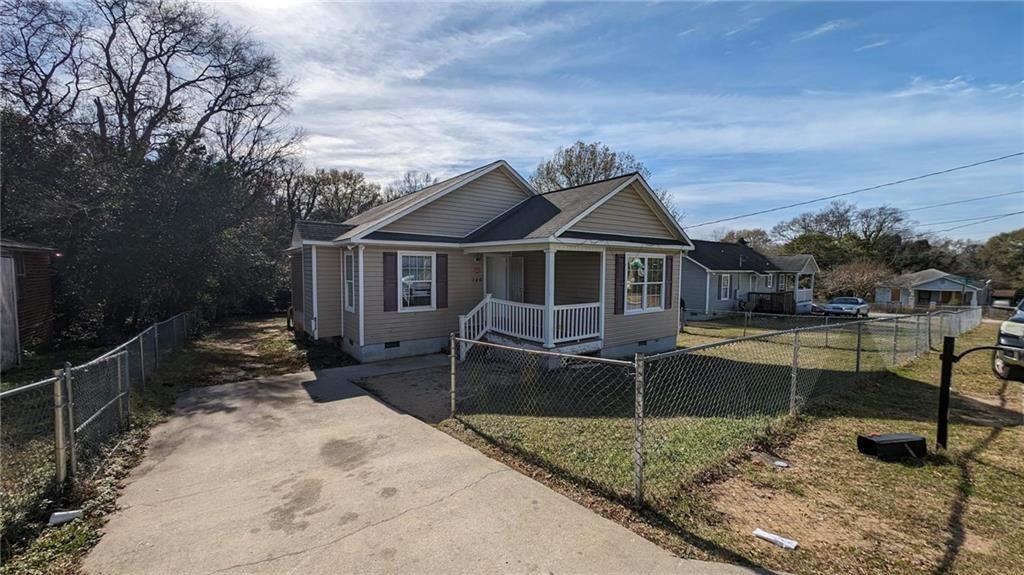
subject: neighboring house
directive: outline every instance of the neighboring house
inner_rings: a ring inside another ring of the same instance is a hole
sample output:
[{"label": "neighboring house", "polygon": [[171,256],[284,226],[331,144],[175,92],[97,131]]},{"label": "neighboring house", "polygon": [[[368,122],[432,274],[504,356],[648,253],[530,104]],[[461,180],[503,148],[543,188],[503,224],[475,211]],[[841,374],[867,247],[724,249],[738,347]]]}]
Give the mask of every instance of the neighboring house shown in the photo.
[{"label": "neighboring house", "polygon": [[694,249],[684,257],[682,275],[682,296],[685,303],[687,317],[695,319],[710,317],[719,312],[736,311],[742,306],[748,311],[771,313],[809,313],[813,297],[814,277],[820,271],[812,255],[768,256],[760,253],[742,241],[735,243],[693,240]]},{"label": "neighboring house", "polygon": [[931,268],[926,270],[902,275],[876,286],[875,295],[875,303],[904,307],[960,306],[977,306],[985,296],[986,288],[984,283]]},{"label": "neighboring house", "polygon": [[1017,291],[1014,289],[996,289],[991,291],[991,305],[998,307],[1013,307],[1018,302]]},{"label": "neighboring house", "polygon": [[2,302],[0,333],[2,344],[2,370],[19,362],[22,350],[48,347],[52,339],[53,310],[52,299],[52,276],[51,259],[57,251],[53,248],[34,243],[4,238],[0,241],[0,298]]},{"label": "neighboring house", "polygon": [[345,351],[362,362],[435,352],[447,347],[449,333],[577,353],[598,352],[604,356],[627,356],[637,351],[654,352],[675,349],[678,326],[679,274],[681,257],[694,246],[642,177],[635,173],[552,192],[540,194],[504,161],[498,161],[424,188],[339,223],[297,221],[290,249],[295,329],[317,340],[337,338]]}]

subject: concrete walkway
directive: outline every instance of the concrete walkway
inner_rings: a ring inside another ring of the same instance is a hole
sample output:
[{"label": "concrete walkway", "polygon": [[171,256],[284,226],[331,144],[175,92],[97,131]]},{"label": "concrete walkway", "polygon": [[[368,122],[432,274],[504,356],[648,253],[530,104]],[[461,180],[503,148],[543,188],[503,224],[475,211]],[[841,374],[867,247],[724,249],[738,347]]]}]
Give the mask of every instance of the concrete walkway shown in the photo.
[{"label": "concrete walkway", "polygon": [[395,412],[350,383],[350,379],[442,365],[447,358],[436,356],[299,374],[198,389],[178,402],[178,415],[154,430],[145,460],[132,474],[101,540],[85,560],[86,573],[348,573],[355,572],[448,573],[540,572],[617,573],[749,573],[738,567],[683,560],[412,417]]}]

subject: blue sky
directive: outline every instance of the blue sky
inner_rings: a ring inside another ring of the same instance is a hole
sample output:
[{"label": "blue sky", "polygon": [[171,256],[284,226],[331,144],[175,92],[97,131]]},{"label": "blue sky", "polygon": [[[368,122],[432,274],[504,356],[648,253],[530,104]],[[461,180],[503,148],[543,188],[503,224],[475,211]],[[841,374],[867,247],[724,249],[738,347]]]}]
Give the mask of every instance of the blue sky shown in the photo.
[{"label": "blue sky", "polygon": [[[278,55],[298,90],[291,121],[305,131],[304,155],[311,166],[360,169],[382,184],[412,168],[443,177],[504,157],[526,177],[559,146],[594,139],[638,156],[652,172],[651,185],[668,189],[684,213],[683,226],[880,183],[1024,150],[1024,3],[738,3],[294,4],[267,2],[216,5],[233,23],[247,28]],[[849,198],[860,206],[893,205],[905,208],[1024,189],[1024,159],[1017,159]],[[1024,194],[1003,199],[913,212],[921,224],[1024,210]],[[802,208],[691,230],[696,238],[734,227],[766,227],[808,209]],[[979,239],[1024,225],[1019,216],[949,232],[950,237]]]}]

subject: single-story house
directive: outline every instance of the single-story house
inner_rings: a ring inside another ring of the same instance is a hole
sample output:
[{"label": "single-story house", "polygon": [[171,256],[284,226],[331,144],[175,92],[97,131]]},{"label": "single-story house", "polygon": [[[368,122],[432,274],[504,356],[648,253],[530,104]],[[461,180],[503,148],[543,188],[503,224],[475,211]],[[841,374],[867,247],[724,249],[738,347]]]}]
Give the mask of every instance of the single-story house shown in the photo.
[{"label": "single-story house", "polygon": [[897,305],[903,307],[961,306],[977,306],[986,292],[986,284],[931,268],[922,271],[900,275],[889,281],[878,284],[875,291],[875,303]]},{"label": "single-story house", "polygon": [[2,343],[2,370],[18,363],[23,349],[39,349],[47,347],[52,342],[53,328],[52,281],[53,273],[51,262],[56,249],[35,243],[0,237],[0,301],[2,321],[0,325],[0,339]]},{"label": "single-story house", "polygon": [[713,316],[717,313],[742,309],[767,313],[810,313],[813,296],[815,275],[820,271],[813,256],[804,254],[780,256],[765,255],[752,248],[741,239],[738,243],[692,240],[695,248],[684,257],[682,282],[686,318],[701,319]]},{"label": "single-story house", "polygon": [[447,347],[451,331],[473,340],[485,339],[532,347],[623,358],[639,351],[651,353],[675,349],[678,330],[679,271],[682,258],[694,245],[640,175],[635,173],[540,194],[506,162],[498,161],[448,179],[369,210],[343,222],[296,222],[290,249],[294,323],[297,330],[316,340],[335,339],[352,357],[364,362],[435,352]]}]

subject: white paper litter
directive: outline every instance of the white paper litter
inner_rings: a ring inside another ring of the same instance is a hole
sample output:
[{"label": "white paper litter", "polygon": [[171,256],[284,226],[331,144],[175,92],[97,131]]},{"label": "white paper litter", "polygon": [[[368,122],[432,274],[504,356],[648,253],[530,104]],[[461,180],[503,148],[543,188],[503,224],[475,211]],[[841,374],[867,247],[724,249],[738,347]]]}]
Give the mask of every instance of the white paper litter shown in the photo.
[{"label": "white paper litter", "polygon": [[82,510],[74,510],[70,511],[60,511],[52,513],[47,524],[51,526],[59,525],[73,520],[82,516]]},{"label": "white paper litter", "polygon": [[785,538],[780,536],[763,530],[763,529],[758,528],[753,531],[753,535],[783,548],[791,550],[796,549],[798,545],[797,541]]},{"label": "white paper litter", "polygon": [[783,468],[787,468],[791,466],[788,462],[781,460],[777,460],[772,463],[776,467]]}]

